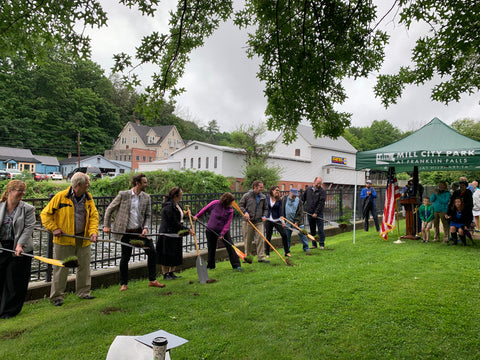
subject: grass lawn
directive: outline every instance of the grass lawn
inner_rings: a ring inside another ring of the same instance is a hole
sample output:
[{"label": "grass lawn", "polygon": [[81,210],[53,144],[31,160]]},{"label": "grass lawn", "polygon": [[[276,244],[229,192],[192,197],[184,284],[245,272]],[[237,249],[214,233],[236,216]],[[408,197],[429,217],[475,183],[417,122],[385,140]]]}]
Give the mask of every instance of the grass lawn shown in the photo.
[{"label": "grass lawn", "polygon": [[162,329],[189,340],[187,344],[171,351],[172,359],[470,359],[479,359],[478,339],[480,335],[479,247],[463,247],[409,240],[404,244],[393,244],[394,237],[385,243],[375,232],[358,231],[354,246],[351,232],[327,238],[327,250],[313,250],[311,256],[304,255],[299,243],[292,248],[292,266],[287,266],[272,252],[272,264],[243,264],[244,272],[233,272],[228,261],[220,263],[208,275],[218,281],[208,284],[199,284],[195,268],[184,271],[180,280],[168,281],[165,289],[148,288],[146,280],[130,282],[128,291],[120,293],[118,286],[93,291],[96,299],[90,301],[80,300],[74,295],[68,295],[63,306],[58,309],[45,300],[26,305],[16,318],[0,321],[0,359],[105,359],[110,344],[117,335],[141,335]]}]

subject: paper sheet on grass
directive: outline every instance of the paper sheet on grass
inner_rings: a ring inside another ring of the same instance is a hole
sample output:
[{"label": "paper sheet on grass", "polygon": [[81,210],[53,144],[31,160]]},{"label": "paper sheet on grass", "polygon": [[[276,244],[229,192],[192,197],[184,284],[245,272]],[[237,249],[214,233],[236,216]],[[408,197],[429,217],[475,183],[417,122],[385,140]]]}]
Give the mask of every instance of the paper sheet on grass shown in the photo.
[{"label": "paper sheet on grass", "polygon": [[167,332],[163,330],[159,330],[142,336],[137,337],[134,339],[150,347],[153,347],[152,344],[153,339],[157,337],[163,337],[167,338],[168,342],[167,347],[167,351],[171,349],[183,345],[189,341],[185,339]]}]

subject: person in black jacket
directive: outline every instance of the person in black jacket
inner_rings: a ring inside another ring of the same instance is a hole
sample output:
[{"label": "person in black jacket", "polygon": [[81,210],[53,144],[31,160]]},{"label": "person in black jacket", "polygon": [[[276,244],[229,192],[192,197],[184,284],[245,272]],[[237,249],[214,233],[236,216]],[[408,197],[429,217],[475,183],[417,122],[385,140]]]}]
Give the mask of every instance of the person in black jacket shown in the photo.
[{"label": "person in black jacket", "polygon": [[[174,274],[175,268],[183,263],[182,237],[177,237],[179,231],[188,229],[184,224],[184,214],[183,210],[179,204],[183,196],[183,192],[180,187],[174,187],[169,192],[164,202],[162,203],[160,233],[172,234],[174,236],[160,235],[157,239],[156,247],[157,257],[157,262],[161,265],[163,276],[165,280],[172,280],[181,277]],[[189,233],[193,234],[192,229]]]},{"label": "person in black jacket", "polygon": [[[319,248],[324,250],[325,240],[323,213],[326,200],[326,192],[322,186],[323,181],[321,177],[316,177],[313,182],[313,186],[307,188],[303,196],[303,200],[306,205],[306,209],[311,235],[316,236],[318,227],[319,243]],[[312,241],[312,249],[317,249],[317,241]]]},{"label": "person in black jacket", "polygon": [[462,197],[458,197],[453,200],[453,205],[448,209],[446,217],[450,222],[450,232],[453,245],[457,245],[457,232],[463,246],[467,245],[466,244],[466,238],[465,234],[468,230],[468,226],[472,223],[473,215],[471,209],[467,209],[464,204],[464,201]]}]

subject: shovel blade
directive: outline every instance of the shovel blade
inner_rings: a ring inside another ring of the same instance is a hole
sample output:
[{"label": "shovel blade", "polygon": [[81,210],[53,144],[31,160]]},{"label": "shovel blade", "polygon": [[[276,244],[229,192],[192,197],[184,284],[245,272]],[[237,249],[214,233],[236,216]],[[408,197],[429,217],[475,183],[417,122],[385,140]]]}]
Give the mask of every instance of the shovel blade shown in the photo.
[{"label": "shovel blade", "polygon": [[197,272],[199,278],[199,282],[202,283],[202,284],[207,282],[207,280],[209,280],[208,274],[208,270],[206,264],[201,256],[197,256],[196,262],[196,266]]}]

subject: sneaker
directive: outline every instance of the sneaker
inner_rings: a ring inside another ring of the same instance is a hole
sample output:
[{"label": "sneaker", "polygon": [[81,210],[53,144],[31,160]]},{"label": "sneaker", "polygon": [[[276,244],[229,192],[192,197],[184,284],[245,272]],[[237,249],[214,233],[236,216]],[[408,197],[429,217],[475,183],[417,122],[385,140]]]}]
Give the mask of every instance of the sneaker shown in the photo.
[{"label": "sneaker", "polygon": [[53,304],[53,305],[59,307],[57,306],[62,306],[63,304],[63,300],[61,299],[56,299]]},{"label": "sneaker", "polygon": [[80,297],[81,299],[90,300],[95,299],[95,296],[89,295],[85,295],[87,296]]},{"label": "sneaker", "polygon": [[310,247],[309,250],[317,249],[317,246],[312,246],[314,247]]},{"label": "sneaker", "polygon": [[173,280],[173,279],[170,275],[170,273],[167,273],[163,274],[163,279],[166,280]]},{"label": "sneaker", "polygon": [[183,276],[177,275],[173,272],[169,272],[170,277],[173,279],[181,278]]},{"label": "sneaker", "polygon": [[243,270],[243,268],[239,266],[239,267],[236,268],[237,271],[242,272]]},{"label": "sneaker", "polygon": [[326,248],[324,246],[320,246],[319,248],[320,250],[324,250]]}]

